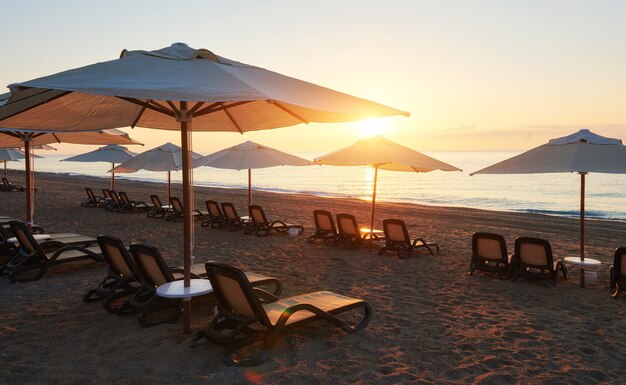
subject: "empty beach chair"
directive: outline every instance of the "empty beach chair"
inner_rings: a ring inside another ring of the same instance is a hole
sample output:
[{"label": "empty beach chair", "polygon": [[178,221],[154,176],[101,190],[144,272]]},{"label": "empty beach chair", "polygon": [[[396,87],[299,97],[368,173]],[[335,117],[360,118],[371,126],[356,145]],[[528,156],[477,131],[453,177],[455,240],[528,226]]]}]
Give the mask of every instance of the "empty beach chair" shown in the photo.
[{"label": "empty beach chair", "polygon": [[497,234],[481,232],[473,233],[472,240],[472,255],[468,274],[471,275],[474,270],[478,270],[488,272],[495,272],[499,278],[506,278],[510,277],[510,268],[512,255],[508,254],[505,240],[501,235]]},{"label": "empty beach chair", "polygon": [[626,253],[626,247],[620,247],[615,250],[613,263],[610,267],[610,289],[611,297],[615,299],[618,298],[621,292],[625,288],[624,284],[626,283],[626,264],[623,260]]},{"label": "empty beach chair", "polygon": [[147,217],[159,218],[163,218],[167,213],[170,208],[170,206],[166,206],[162,205],[160,198],[156,195],[152,194],[150,196],[153,206],[153,208],[147,213]]},{"label": "empty beach chair", "polygon": [[567,270],[562,259],[554,260],[550,243],[546,240],[529,237],[518,237],[515,241],[515,251],[511,260],[512,270],[512,277],[514,281],[520,277],[543,278],[546,286],[556,286],[558,279],[558,272],[561,271],[564,278],[567,278]]},{"label": "empty beach chair", "polygon": [[166,220],[171,221],[178,221],[178,220],[183,218],[184,213],[182,212],[184,211],[183,206],[179,198],[177,197],[170,197],[170,204],[171,208],[168,212],[166,218]]},{"label": "empty beach chair", "polygon": [[35,239],[25,223],[20,221],[11,221],[10,224],[19,243],[19,252],[16,256],[9,260],[5,267],[9,274],[9,280],[13,283],[31,281],[40,279],[49,268],[57,264],[89,259],[99,262],[105,261],[98,246],[85,247],[52,240],[44,241],[40,243]]},{"label": "empty beach chair", "polygon": [[204,227],[221,228],[224,224],[226,220],[219,205],[216,201],[212,200],[206,200],[205,203],[207,210],[207,215],[203,219],[201,226]]},{"label": "empty beach chair", "polygon": [[[194,340],[203,338],[220,345],[226,346],[225,363],[230,366],[247,366],[260,364],[266,360],[268,350],[271,349],[277,337],[291,329],[316,320],[328,321],[348,333],[353,333],[368,326],[371,316],[371,308],[367,302],[326,291],[322,291],[289,297],[283,299],[253,287],[243,271],[223,263],[207,262],[206,268],[218,302],[217,308],[218,312],[208,327],[196,334]],[[261,353],[239,360],[235,358],[239,349],[262,340]],[[337,315],[349,312],[362,312],[362,316],[357,318],[351,325],[338,318]]]},{"label": "empty beach chair", "polygon": [[341,213],[336,215],[338,230],[337,240],[340,245],[346,246],[352,249],[355,249],[364,245],[365,240],[361,233],[359,225],[354,215],[343,213]]},{"label": "empty beach chair", "polygon": [[102,235],[97,237],[99,246],[105,261],[108,266],[107,276],[95,288],[88,291],[83,297],[83,301],[88,303],[104,299],[103,306],[106,311],[113,313],[122,312],[122,307],[118,308],[114,306],[116,300],[129,296],[137,292],[140,287],[136,274],[137,269],[131,255],[122,241],[114,236]]},{"label": "empty beach chair", "polygon": [[23,192],[26,190],[23,186],[15,184],[10,183],[7,178],[2,178],[3,187],[4,191],[8,191],[9,192],[14,191]]},{"label": "empty beach chair", "polygon": [[413,253],[421,249],[424,249],[432,255],[439,252],[439,246],[435,243],[427,243],[423,238],[419,237],[412,240],[409,234],[408,230],[404,221],[397,219],[385,219],[383,222],[383,229],[385,237],[385,243],[383,247],[381,247],[378,254],[382,255],[387,251],[395,251],[400,258],[411,257]]},{"label": "empty beach chair", "polygon": [[82,202],[81,201],[81,206],[84,207],[97,207],[106,200],[103,198],[105,197],[97,196],[94,194],[92,189],[88,187],[84,187],[87,195],[87,199]]},{"label": "empty beach chair", "polygon": [[142,201],[130,200],[125,192],[119,192],[119,196],[121,203],[120,207],[120,211],[136,211],[138,210],[145,211],[149,210],[153,207]]},{"label": "empty beach chair", "polygon": [[314,210],[313,215],[316,229],[315,234],[311,235],[307,240],[312,243],[317,239],[321,239],[324,241],[330,241],[335,242],[338,234],[332,214],[326,210]]},{"label": "empty beach chair", "polygon": [[254,233],[258,236],[266,236],[272,232],[270,231],[276,231],[283,234],[293,228],[297,230],[300,235],[304,230],[303,226],[284,222],[281,220],[275,220],[270,222],[267,218],[262,207],[258,205],[250,205],[249,208],[250,223],[245,231],[246,234]]},{"label": "empty beach chair", "polygon": [[240,230],[247,226],[248,222],[238,215],[235,207],[232,203],[228,202],[222,202],[221,205],[225,220],[224,225],[225,228],[230,231],[235,231]]}]

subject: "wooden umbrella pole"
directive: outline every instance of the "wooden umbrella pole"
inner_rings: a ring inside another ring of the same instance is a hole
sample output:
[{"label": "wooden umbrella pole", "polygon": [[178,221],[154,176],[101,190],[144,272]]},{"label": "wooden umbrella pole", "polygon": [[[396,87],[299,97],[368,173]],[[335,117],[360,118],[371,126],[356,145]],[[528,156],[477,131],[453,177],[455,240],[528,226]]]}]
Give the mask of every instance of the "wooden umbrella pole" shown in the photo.
[{"label": "wooden umbrella pole", "polygon": [[252,205],[251,204],[252,196],[251,180],[252,182],[251,175],[251,169],[248,169],[248,206]]},{"label": "wooden umbrella pole", "polygon": [[32,227],[34,216],[34,188],[33,184],[32,161],[32,138],[30,134],[26,134],[24,138],[25,165],[26,171],[25,180],[27,197],[26,202],[26,211],[27,209],[26,221],[30,229],[31,225]]},{"label": "wooden umbrella pole", "polygon": [[370,239],[373,235],[374,224],[375,210],[376,193],[377,189],[377,182],[378,166],[374,166],[374,184],[373,188],[372,205],[371,212],[370,231],[373,233],[370,233]]},{"label": "wooden umbrella pole", "polygon": [[[580,172],[581,180],[581,184],[580,207],[580,258],[581,262],[584,262],[585,252],[585,179],[586,173],[584,172]],[[584,269],[581,264],[581,278],[580,276],[581,283],[581,287],[584,288],[585,286],[585,273]]]},{"label": "wooden umbrella pole", "polygon": [[168,171],[167,174],[167,194],[168,198],[167,203],[168,205],[172,203],[170,203],[171,193],[171,171]]},{"label": "wooden umbrella pole", "polygon": [[[183,204],[184,234],[183,238],[184,246],[184,287],[190,287],[190,272],[193,256],[193,243],[194,239],[193,216],[193,171],[191,166],[192,162],[191,150],[192,146],[191,125],[191,119],[188,115],[187,102],[181,100],[180,105],[179,119],[181,126],[181,137],[183,176],[182,174],[183,190]],[[184,333],[189,333],[191,329],[190,324],[190,315],[191,309],[190,302],[190,298],[184,298]]]},{"label": "wooden umbrella pole", "polygon": [[[111,187],[111,190],[115,190],[115,174],[112,170],[111,175],[111,179],[110,183]],[[112,162],[112,169],[116,168],[115,167],[115,163]]]},{"label": "wooden umbrella pole", "polygon": [[4,177],[6,180],[7,176],[7,162],[5,159],[4,164]]}]

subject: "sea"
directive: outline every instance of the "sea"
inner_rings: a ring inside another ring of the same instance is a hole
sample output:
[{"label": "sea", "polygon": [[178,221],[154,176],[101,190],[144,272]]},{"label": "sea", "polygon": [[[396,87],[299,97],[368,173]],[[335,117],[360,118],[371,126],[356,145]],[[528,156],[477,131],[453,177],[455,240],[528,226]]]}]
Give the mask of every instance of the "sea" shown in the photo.
[{"label": "sea", "polygon": [[[574,173],[511,175],[469,175],[470,173],[520,153],[513,151],[466,151],[462,152],[424,152],[428,155],[462,169],[462,173],[436,171],[425,173],[378,171],[377,201],[411,203],[438,206],[466,207],[502,211],[527,212],[578,218],[580,205],[580,175]],[[373,185],[373,169],[364,166],[352,167],[314,165],[303,167],[284,166],[252,170],[253,189],[281,193],[306,194],[328,197],[341,197],[371,200]],[[626,175],[591,173],[586,176],[586,217],[592,219],[626,220]],[[108,186],[110,164],[98,163],[59,162],[73,154],[57,155],[42,151],[37,152],[45,158],[35,160],[35,170],[40,171],[73,175],[89,175],[103,178],[102,188]],[[248,189],[247,170],[229,170],[204,167],[194,169],[194,185],[231,189]],[[164,172],[139,171],[131,174],[116,174],[116,178],[166,183],[168,175]],[[306,159],[313,159],[324,153],[293,153]],[[8,169],[24,169],[24,162],[8,162]],[[172,181],[180,183],[181,173],[172,171]]]}]

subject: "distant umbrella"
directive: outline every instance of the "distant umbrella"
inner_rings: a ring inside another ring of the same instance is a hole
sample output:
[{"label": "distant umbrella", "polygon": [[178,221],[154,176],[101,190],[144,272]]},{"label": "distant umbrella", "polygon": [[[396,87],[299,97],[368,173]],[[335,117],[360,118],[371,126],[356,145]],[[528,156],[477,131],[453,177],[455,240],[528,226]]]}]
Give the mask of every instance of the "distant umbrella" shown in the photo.
[{"label": "distant umbrella", "polygon": [[[26,158],[23,152],[19,150],[12,148],[0,148],[0,161],[3,161],[4,165],[4,178],[7,178],[7,161],[16,161]],[[43,157],[35,155],[36,158],[41,158]]]},{"label": "distant umbrella", "polygon": [[376,136],[368,139],[359,140],[354,144],[315,159],[315,163],[324,165],[347,166],[368,166],[374,168],[374,175],[370,229],[374,229],[375,206],[378,169],[393,171],[416,172],[428,172],[436,170],[449,171],[462,171],[457,168],[387,139],[381,136]]},{"label": "distant umbrella", "polygon": [[[139,154],[121,164],[109,171],[113,173],[132,173],[140,170],[155,171],[167,171],[168,180],[167,187],[168,203],[171,196],[171,171],[178,171],[182,169],[182,148],[172,143],[167,143]],[[202,158],[201,154],[191,153],[194,160],[193,168],[197,167],[203,165],[195,160]]]},{"label": "distant umbrella", "polygon": [[265,146],[249,141],[236,145],[205,156],[197,161],[208,167],[239,170],[248,169],[248,205],[251,205],[252,193],[252,189],[251,170],[254,169],[281,166],[305,166],[313,164],[305,159]]},{"label": "distant umbrella", "polygon": [[[575,133],[561,138],[552,139],[547,143],[518,155],[472,173],[469,175],[484,174],[518,174],[576,172],[580,174],[581,178],[580,207],[580,259],[584,262],[585,254],[585,177],[588,172],[609,173],[616,173],[621,174],[626,173],[626,148],[620,139],[609,138],[598,135],[586,129],[583,129]],[[584,287],[584,270],[581,268],[581,286]]]},{"label": "distant umbrella", "polygon": [[[101,147],[93,151],[61,160],[62,161],[85,162],[104,162],[111,163],[113,168],[115,168],[115,163],[122,163],[137,155],[136,153],[129,151],[126,147],[118,145],[106,145],[108,146]],[[110,184],[111,190],[115,190],[115,173],[111,172],[111,182]]]}]

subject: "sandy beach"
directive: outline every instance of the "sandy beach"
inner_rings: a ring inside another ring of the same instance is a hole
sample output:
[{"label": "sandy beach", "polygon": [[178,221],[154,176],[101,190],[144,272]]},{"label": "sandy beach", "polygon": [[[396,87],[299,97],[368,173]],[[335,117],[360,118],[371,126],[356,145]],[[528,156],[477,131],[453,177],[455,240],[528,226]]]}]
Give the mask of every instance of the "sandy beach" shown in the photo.
[{"label": "sandy beach", "polygon": [[[542,281],[523,279],[514,283],[478,272],[467,276],[473,231],[497,232],[505,237],[510,253],[516,236],[535,236],[550,240],[556,257],[578,256],[578,220],[558,217],[443,207],[383,203],[377,204],[377,223],[390,216],[405,220],[411,233],[439,243],[441,255],[419,255],[409,260],[362,250],[354,251],[306,242],[314,230],[312,211],[319,208],[350,213],[367,223],[370,207],[366,201],[256,192],[253,200],[264,207],[269,219],[283,219],[306,226],[304,235],[294,239],[282,234],[264,238],[200,227],[196,221],[196,263],[212,259],[278,278],[284,283],[284,297],[322,289],[364,299],[372,306],[374,315],[368,328],[350,336],[320,321],[281,338],[265,364],[252,368],[229,368],[222,363],[222,348],[211,344],[189,348],[189,335],[182,334],[182,321],[143,329],[134,316],[120,317],[106,313],[98,303],[83,304],[81,297],[105,276],[105,265],[88,262],[54,267],[40,281],[11,285],[6,276],[0,277],[0,355],[3,367],[0,384],[359,384],[482,384],[545,383],[558,384],[625,383],[623,355],[626,350],[625,321],[626,299],[611,300],[608,289],[608,268],[616,247],[625,245],[626,223],[614,221],[587,221],[587,256],[601,260],[597,284],[580,289],[577,268],[570,267],[570,279],[553,288],[545,288]],[[49,232],[74,232],[86,235],[113,234],[128,243],[144,242],[158,247],[171,265],[182,264],[182,224],[147,218],[141,213],[118,214],[80,206],[86,185],[98,190],[109,185],[106,179],[36,173],[35,221]],[[232,201],[243,215],[247,193],[243,190],[195,188],[196,208],[203,208],[203,200]],[[165,196],[165,185],[119,180],[117,190],[127,192],[132,199],[148,201],[150,192]],[[197,331],[209,322],[215,300],[209,296],[192,300],[192,328]],[[25,193],[0,193],[0,214],[24,218]],[[22,184],[23,174],[13,170],[8,179]],[[180,185],[175,185],[173,195],[180,194]]]}]

